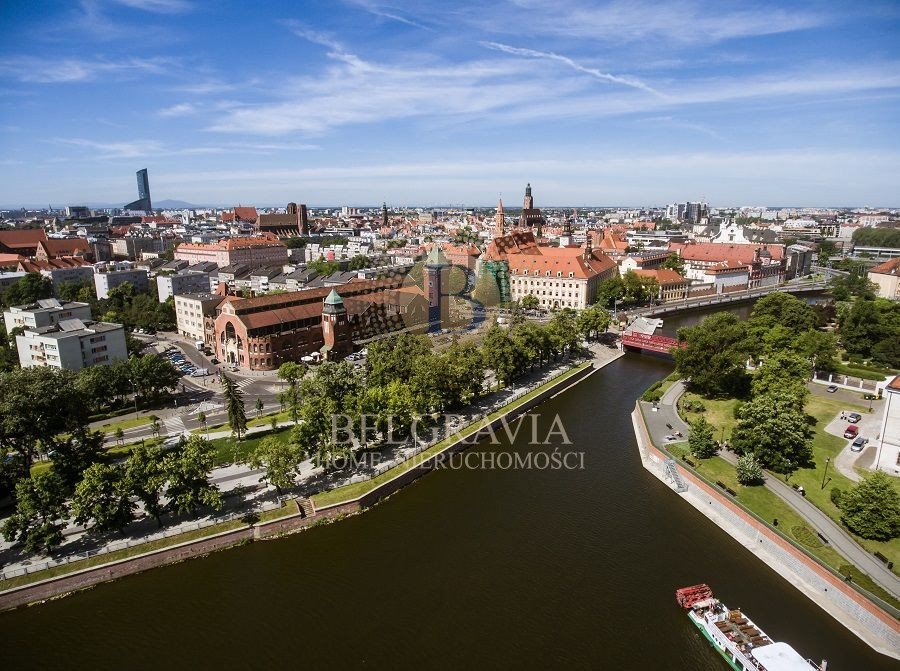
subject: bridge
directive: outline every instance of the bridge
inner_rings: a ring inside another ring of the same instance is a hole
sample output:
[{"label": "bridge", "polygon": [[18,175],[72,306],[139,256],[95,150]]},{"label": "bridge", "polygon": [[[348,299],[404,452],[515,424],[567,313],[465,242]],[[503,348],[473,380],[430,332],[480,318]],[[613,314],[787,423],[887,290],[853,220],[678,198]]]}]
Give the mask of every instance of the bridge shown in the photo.
[{"label": "bridge", "polygon": [[809,281],[800,283],[779,285],[705,296],[678,301],[669,302],[642,308],[628,310],[629,317],[636,316],[655,316],[687,310],[756,299],[774,292],[787,292],[796,294],[813,293],[821,292],[827,288],[827,281]]},{"label": "bridge", "polygon": [[627,331],[622,334],[622,345],[623,349],[638,350],[644,350],[664,354],[670,354],[673,348],[684,347],[686,343],[681,343],[675,338],[659,335],[654,335],[631,331]]}]

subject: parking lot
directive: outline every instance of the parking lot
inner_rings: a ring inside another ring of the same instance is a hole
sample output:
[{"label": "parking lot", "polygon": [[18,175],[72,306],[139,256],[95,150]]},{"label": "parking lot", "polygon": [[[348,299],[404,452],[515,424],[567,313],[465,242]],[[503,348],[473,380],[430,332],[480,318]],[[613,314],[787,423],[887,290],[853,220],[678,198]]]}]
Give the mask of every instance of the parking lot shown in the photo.
[{"label": "parking lot", "polygon": [[209,374],[208,368],[199,368],[185,358],[179,349],[173,346],[168,346],[160,355],[171,363],[175,368],[179,370],[182,376],[193,377],[203,377]]}]

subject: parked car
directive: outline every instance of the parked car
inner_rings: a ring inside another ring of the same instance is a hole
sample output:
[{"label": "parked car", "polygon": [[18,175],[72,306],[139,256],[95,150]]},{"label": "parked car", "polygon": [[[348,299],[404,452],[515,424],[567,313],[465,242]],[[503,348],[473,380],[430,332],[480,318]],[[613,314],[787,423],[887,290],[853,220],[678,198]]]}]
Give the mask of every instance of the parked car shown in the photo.
[{"label": "parked car", "polygon": [[861,414],[854,412],[852,412],[847,415],[847,420],[852,423],[858,423],[862,418]]},{"label": "parked car", "polygon": [[835,393],[838,389],[837,385],[832,384],[827,387],[827,392],[830,393]]},{"label": "parked car", "polygon": [[853,441],[851,447],[851,451],[856,452],[860,452],[865,446],[868,442],[868,438],[858,437]]},{"label": "parked car", "polygon": [[848,439],[852,439],[857,437],[859,431],[858,426],[854,424],[849,424],[844,433],[844,438]]}]

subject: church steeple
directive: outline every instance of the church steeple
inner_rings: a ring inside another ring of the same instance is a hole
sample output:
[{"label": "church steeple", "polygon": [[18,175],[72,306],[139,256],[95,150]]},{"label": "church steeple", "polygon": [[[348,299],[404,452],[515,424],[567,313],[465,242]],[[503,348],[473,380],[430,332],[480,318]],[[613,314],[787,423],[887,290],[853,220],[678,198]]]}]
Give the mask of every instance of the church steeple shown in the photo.
[{"label": "church steeple", "polygon": [[584,255],[585,260],[590,260],[593,256],[592,239],[591,230],[586,228],[586,239]]},{"label": "church steeple", "polygon": [[384,227],[388,227],[388,211],[386,205],[386,203],[383,203],[382,214],[382,223]]},{"label": "church steeple", "polygon": [[502,197],[499,200],[497,210],[495,217],[495,228],[494,233],[495,237],[501,237],[505,235],[505,216],[503,208]]}]

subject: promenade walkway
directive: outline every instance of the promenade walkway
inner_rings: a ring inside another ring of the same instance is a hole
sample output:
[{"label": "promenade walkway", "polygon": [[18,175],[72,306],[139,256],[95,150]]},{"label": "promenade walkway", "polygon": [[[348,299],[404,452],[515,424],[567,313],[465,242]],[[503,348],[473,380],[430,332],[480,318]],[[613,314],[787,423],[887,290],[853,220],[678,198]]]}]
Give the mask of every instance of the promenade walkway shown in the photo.
[{"label": "promenade walkway", "polygon": [[[834,549],[859,569],[867,574],[878,584],[896,598],[900,598],[900,578],[855,541],[842,527],[775,474],[766,471],[765,487],[788,504],[794,510],[815,530],[822,534]],[[677,400],[685,391],[684,384],[679,381],[672,385],[663,396],[653,412],[652,404],[642,402],[647,425],[654,443],[662,447],[675,441],[667,440],[666,436],[671,436],[674,430],[682,431],[685,441],[689,434],[689,427],[677,414]],[[721,451],[718,455],[733,465],[738,460],[733,452]]]}]

